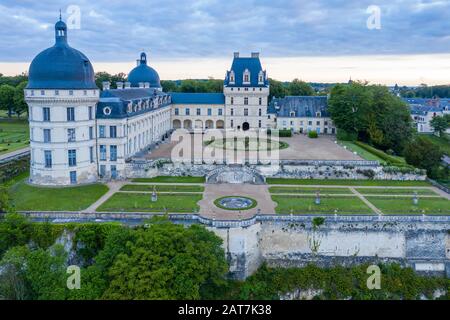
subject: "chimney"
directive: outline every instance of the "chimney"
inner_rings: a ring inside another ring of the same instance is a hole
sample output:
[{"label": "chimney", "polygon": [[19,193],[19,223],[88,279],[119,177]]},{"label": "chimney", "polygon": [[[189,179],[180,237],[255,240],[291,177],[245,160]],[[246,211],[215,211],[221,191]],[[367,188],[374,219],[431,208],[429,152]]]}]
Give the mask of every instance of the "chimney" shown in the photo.
[{"label": "chimney", "polygon": [[120,81],[116,83],[117,89],[122,90],[123,88],[123,84],[124,86],[123,82]]},{"label": "chimney", "polygon": [[108,81],[103,81],[102,84],[103,87],[103,91],[108,90],[110,90],[110,82]]},{"label": "chimney", "polygon": [[252,58],[259,58],[259,52],[252,52],[251,55]]},{"label": "chimney", "polygon": [[239,58],[239,52],[234,52],[234,58]]},{"label": "chimney", "polygon": [[150,88],[150,83],[149,82],[145,82],[144,84],[144,88]]},{"label": "chimney", "polygon": [[131,87],[131,83],[129,82],[125,82],[125,89],[130,89]]},{"label": "chimney", "polygon": [[143,82],[139,82],[139,88],[144,88],[144,83]]}]

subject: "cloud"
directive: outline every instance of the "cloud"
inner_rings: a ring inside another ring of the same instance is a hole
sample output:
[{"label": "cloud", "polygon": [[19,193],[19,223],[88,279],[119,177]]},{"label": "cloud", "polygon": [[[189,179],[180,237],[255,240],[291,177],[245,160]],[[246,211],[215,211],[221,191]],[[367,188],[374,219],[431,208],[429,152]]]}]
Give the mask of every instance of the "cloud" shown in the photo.
[{"label": "cloud", "polygon": [[[386,0],[373,1],[327,0],[306,1],[276,0],[193,0],[109,1],[103,0],[91,1],[83,0],[63,2],[57,5],[52,0],[30,1],[2,0],[0,4],[0,61],[7,62],[30,61],[39,52],[53,44],[53,25],[58,17],[61,5],[63,13],[63,19],[67,19],[66,7],[77,4],[81,10],[81,30],[69,30],[69,40],[71,45],[84,52],[91,60],[99,62],[113,62],[134,61],[142,49],[148,50],[150,59],[171,59],[215,57],[229,57],[234,50],[243,52],[260,51],[267,57],[332,56],[388,54],[425,54],[450,52],[450,20],[446,16],[450,9],[450,1]],[[367,7],[374,4],[380,6],[382,30],[367,30]]]}]

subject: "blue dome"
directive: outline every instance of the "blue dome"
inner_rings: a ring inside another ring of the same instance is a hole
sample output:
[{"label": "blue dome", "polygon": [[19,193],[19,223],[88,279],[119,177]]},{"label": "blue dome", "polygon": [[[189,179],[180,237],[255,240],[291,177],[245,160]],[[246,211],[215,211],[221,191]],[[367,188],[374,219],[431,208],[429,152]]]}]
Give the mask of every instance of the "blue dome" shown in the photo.
[{"label": "blue dome", "polygon": [[84,54],[68,45],[67,38],[67,25],[62,21],[58,21],[55,26],[55,45],[43,51],[36,56],[32,62],[29,69],[29,76],[28,89],[97,89],[95,82],[95,76],[93,68],[89,60]]},{"label": "blue dome", "polygon": [[158,73],[152,68],[147,65],[147,59],[145,53],[141,53],[141,58],[138,66],[131,71],[128,76],[128,82],[130,82],[132,87],[139,87],[139,83],[149,83],[151,88],[161,88],[160,79]]}]

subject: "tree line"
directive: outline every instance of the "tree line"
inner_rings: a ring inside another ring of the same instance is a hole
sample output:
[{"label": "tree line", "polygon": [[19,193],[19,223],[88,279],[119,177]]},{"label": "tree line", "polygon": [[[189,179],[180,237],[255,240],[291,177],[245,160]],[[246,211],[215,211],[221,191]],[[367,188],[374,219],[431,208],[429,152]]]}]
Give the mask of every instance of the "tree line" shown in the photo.
[{"label": "tree line", "polygon": [[[449,174],[448,166],[442,166],[443,150],[438,146],[419,134],[414,130],[410,110],[407,104],[400,98],[390,93],[388,87],[377,85],[370,85],[365,82],[353,82],[348,84],[334,86],[331,91],[328,110],[334,123],[338,129],[338,140],[363,141],[390,154],[404,157],[407,163],[413,166],[427,170],[428,177],[438,179],[447,179]],[[436,117],[431,124],[444,139],[444,132],[448,126],[449,116]]]},{"label": "tree line", "polygon": [[4,76],[0,73],[0,110],[5,110],[10,119],[15,113],[19,119],[21,115],[28,112],[28,108],[24,98],[24,93],[23,91],[27,84],[28,76],[25,74],[10,77]]},{"label": "tree line", "polygon": [[450,98],[450,85],[429,86],[425,84],[421,84],[418,88],[410,88],[405,86],[403,87],[399,87],[398,90],[401,96],[405,98]]}]

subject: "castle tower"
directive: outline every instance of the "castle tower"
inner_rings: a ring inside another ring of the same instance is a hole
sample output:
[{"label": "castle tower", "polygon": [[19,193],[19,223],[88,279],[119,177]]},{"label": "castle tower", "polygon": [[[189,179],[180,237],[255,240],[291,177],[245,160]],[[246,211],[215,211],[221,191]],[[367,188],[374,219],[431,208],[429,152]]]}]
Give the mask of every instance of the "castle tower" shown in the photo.
[{"label": "castle tower", "polygon": [[267,128],[267,111],[269,92],[269,83],[266,72],[262,68],[258,53],[252,53],[250,57],[241,57],[236,51],[230,71],[227,72],[224,84],[226,127],[231,129],[246,130],[250,129]]},{"label": "castle tower", "polygon": [[39,185],[63,185],[90,183],[97,181],[95,113],[96,107],[99,97],[99,90],[95,84],[93,68],[88,58],[81,52],[69,46],[67,38],[67,25],[60,19],[55,25],[55,44],[37,55],[32,62],[29,69],[29,81],[24,93],[29,110],[31,161],[30,170],[30,182]]}]

